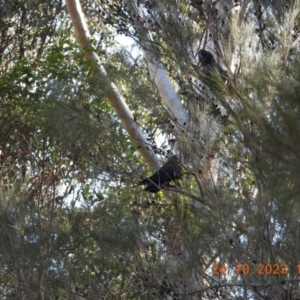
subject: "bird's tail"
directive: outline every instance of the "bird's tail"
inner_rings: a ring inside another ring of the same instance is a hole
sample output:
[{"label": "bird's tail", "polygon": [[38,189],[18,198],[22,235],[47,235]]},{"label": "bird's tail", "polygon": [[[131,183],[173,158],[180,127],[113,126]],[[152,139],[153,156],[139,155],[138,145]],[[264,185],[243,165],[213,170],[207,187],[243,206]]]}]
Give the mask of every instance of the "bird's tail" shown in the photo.
[{"label": "bird's tail", "polygon": [[142,185],[149,184],[151,181],[147,178],[144,179],[138,183],[138,185]]}]

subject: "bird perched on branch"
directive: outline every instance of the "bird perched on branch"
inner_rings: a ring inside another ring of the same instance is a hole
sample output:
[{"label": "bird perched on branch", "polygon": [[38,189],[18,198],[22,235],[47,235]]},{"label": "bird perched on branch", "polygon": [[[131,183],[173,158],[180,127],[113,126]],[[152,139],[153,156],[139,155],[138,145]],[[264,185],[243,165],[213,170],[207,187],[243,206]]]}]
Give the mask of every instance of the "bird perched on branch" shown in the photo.
[{"label": "bird perched on branch", "polygon": [[182,168],[179,164],[179,160],[176,156],[172,156],[168,162],[162,166],[159,170],[154,173],[151,177],[143,179],[139,184],[140,185],[147,185],[144,190],[149,192],[156,193],[162,188],[170,186],[169,183],[176,180],[180,179],[182,175]]},{"label": "bird perched on branch", "polygon": [[209,86],[210,88],[212,81],[211,77],[212,79],[213,71],[217,71],[224,83],[228,78],[228,74],[222,67],[217,64],[215,59],[213,55],[208,51],[201,49],[198,54],[199,56],[199,61],[202,63],[203,67],[203,72],[206,77],[206,78],[203,82]]}]

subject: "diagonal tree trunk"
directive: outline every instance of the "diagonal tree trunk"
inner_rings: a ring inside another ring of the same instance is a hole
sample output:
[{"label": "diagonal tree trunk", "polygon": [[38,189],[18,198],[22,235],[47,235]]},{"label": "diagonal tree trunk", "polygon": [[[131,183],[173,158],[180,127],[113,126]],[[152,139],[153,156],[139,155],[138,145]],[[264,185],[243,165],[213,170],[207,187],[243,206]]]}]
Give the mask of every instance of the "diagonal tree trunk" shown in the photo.
[{"label": "diagonal tree trunk", "polygon": [[96,72],[101,75],[101,80],[104,80],[108,87],[108,92],[107,96],[116,113],[117,113],[124,127],[132,139],[138,150],[144,159],[150,163],[153,167],[159,167],[159,163],[154,156],[152,151],[149,150],[147,141],[141,130],[134,120],[133,115],[118,88],[108,77],[106,70],[101,64],[97,55],[94,51],[91,51],[90,39],[90,35],[79,0],[67,0],[66,3],[76,34],[79,40],[80,45],[84,52],[86,59],[95,63]]}]

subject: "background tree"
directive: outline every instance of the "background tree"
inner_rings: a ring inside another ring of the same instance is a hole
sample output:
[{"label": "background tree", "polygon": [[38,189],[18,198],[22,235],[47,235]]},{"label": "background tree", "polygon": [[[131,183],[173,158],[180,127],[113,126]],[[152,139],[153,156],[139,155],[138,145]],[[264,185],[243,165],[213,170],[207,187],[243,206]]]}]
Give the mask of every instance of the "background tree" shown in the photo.
[{"label": "background tree", "polygon": [[[82,48],[82,41],[75,38],[66,8],[61,2],[3,2],[1,12],[1,98],[0,105],[1,127],[0,291],[2,299],[116,299],[299,299],[298,188],[299,160],[299,72],[298,43],[299,2],[261,2],[221,3],[194,1],[166,1],[119,1],[100,3],[90,1],[83,3],[83,11],[92,36]],[[184,171],[180,190],[164,190],[155,196],[136,186],[142,178],[152,174],[140,157],[133,136],[108,100],[111,94],[108,77],[126,101],[133,117],[130,121],[140,133],[146,155],[158,154],[163,162],[174,152],[180,157]],[[198,59],[198,51],[202,48],[212,52],[217,62],[229,73],[227,83],[213,73],[209,86],[204,86],[206,75]],[[145,53],[138,57],[116,46],[115,38],[117,34],[131,35]],[[86,54],[92,52],[98,55],[98,63],[106,70],[107,78],[96,70],[97,65]]]}]

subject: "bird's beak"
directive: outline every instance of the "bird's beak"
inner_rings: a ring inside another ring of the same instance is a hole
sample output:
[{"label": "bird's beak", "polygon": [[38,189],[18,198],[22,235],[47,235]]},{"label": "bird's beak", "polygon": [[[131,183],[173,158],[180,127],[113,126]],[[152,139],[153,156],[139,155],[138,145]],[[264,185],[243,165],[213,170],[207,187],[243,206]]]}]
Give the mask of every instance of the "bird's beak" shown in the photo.
[{"label": "bird's beak", "polygon": [[199,52],[198,54],[199,60],[201,63],[203,62],[204,58],[204,56]]}]

